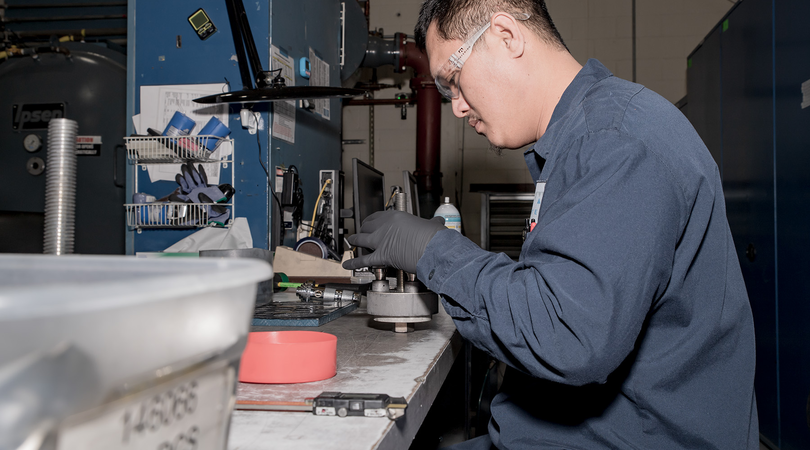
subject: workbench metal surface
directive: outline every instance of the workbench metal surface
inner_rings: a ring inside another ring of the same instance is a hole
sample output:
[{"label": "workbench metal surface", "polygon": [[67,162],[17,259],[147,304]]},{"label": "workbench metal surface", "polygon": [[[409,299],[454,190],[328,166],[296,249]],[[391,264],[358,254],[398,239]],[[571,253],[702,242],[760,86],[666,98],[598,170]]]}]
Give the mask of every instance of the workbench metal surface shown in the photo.
[{"label": "workbench metal surface", "polygon": [[451,319],[442,308],[430,322],[415,324],[415,331],[408,333],[393,333],[393,325],[375,322],[362,304],[355,312],[318,327],[252,327],[251,331],[274,331],[300,329],[330,333],[337,336],[337,375],[331,379],[309,383],[276,385],[239,383],[237,399],[257,401],[301,401],[327,391],[354,393],[383,393],[395,397],[405,397],[408,403],[405,416],[395,421],[383,418],[320,416],[298,412],[234,411],[232,418],[228,447],[233,450],[260,449],[284,450],[329,449],[407,449],[419,429],[462,346],[462,341]]}]

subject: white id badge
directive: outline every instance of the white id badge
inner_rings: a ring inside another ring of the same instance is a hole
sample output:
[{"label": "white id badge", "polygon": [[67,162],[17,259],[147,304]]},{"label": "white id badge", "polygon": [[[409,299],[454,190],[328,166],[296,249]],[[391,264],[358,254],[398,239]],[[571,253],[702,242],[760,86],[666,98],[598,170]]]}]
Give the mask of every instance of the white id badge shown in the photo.
[{"label": "white id badge", "polygon": [[542,204],[545,188],[546,182],[537,182],[536,187],[530,220],[530,222],[538,223],[539,213]]}]

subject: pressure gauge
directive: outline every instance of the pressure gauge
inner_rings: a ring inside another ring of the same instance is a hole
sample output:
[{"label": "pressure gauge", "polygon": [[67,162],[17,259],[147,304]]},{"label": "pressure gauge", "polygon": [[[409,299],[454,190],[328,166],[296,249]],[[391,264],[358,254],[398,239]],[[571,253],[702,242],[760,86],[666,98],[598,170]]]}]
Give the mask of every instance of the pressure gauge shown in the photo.
[{"label": "pressure gauge", "polygon": [[42,145],[42,140],[38,135],[34,134],[30,134],[25,137],[23,142],[25,150],[32,153],[37,151],[41,149]]}]

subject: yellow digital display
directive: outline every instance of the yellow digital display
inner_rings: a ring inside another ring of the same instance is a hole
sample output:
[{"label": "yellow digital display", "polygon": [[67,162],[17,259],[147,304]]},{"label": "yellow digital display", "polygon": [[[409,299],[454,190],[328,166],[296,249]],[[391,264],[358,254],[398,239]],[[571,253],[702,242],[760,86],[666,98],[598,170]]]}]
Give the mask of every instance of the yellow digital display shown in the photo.
[{"label": "yellow digital display", "polygon": [[190,22],[194,28],[196,30],[200,29],[203,25],[209,21],[209,19],[203,10],[199,10],[188,18]]},{"label": "yellow digital display", "polygon": [[188,17],[189,22],[196,33],[201,40],[205,40],[215,33],[218,30],[204,10],[200,8]]}]

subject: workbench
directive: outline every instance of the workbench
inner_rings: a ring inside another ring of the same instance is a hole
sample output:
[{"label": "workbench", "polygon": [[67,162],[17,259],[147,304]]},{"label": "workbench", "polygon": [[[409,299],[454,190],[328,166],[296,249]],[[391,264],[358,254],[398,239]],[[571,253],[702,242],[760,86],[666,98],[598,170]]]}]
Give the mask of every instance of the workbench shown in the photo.
[{"label": "workbench", "polygon": [[429,322],[415,324],[415,331],[407,333],[393,333],[393,324],[375,322],[367,313],[364,303],[354,312],[319,327],[252,327],[251,331],[307,330],[325,332],[337,336],[337,373],[335,377],[317,382],[279,385],[239,383],[237,396],[239,400],[264,401],[302,401],[326,391],[353,393],[379,393],[397,397],[405,397],[408,403],[405,415],[395,421],[383,418],[320,416],[302,412],[247,411],[237,410],[232,415],[228,446],[231,450],[264,449],[285,450],[330,449],[407,449],[423,422],[456,357],[460,354],[463,344],[452,320],[443,309]]}]

